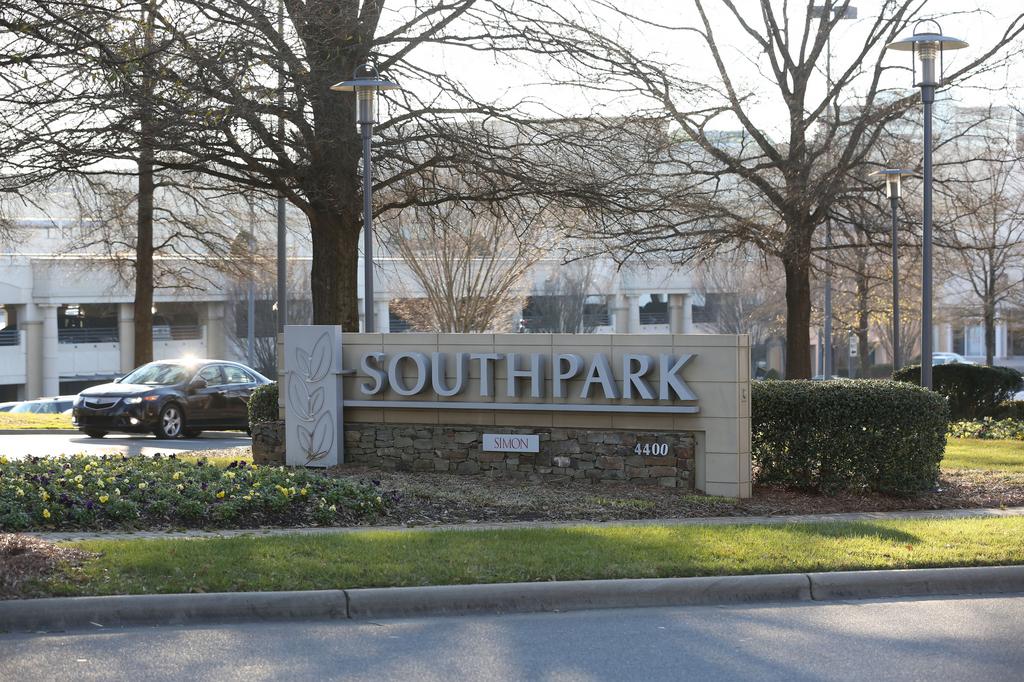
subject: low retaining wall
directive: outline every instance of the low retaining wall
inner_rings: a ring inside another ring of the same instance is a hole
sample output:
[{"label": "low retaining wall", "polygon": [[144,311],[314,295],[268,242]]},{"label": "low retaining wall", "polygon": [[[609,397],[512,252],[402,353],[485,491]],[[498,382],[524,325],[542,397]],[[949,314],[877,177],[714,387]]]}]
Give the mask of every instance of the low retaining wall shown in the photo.
[{"label": "low retaining wall", "polygon": [[[690,432],[644,432],[604,431],[554,427],[543,428],[490,427],[468,426],[347,423],[345,429],[345,458],[347,462],[361,463],[387,470],[447,472],[457,474],[479,474],[529,480],[559,480],[578,479],[604,482],[617,481],[693,489],[694,439]],[[496,434],[536,434],[539,439],[539,453],[483,451],[482,442],[484,432]],[[664,449],[667,454],[658,456],[641,453]],[[639,443],[641,455],[635,452]]]},{"label": "low retaining wall", "polygon": [[[694,486],[695,439],[691,432],[609,431],[552,427],[546,428],[490,427],[410,424],[374,424],[353,422],[345,424],[345,461],[390,471],[441,472],[466,475],[478,474],[521,480],[587,480],[595,482],[627,482],[692,490]],[[279,464],[284,462],[284,434],[283,421],[257,424],[252,433],[254,461],[259,464]],[[484,432],[511,435],[538,435],[539,453],[484,451],[482,446]],[[665,450],[665,455],[642,454]]]}]

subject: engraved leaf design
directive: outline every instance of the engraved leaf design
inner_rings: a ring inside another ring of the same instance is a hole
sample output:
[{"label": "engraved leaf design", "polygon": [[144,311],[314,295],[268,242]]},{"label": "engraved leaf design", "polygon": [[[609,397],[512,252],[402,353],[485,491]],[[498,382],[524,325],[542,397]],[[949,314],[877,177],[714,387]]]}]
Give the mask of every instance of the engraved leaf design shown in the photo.
[{"label": "engraved leaf design", "polygon": [[308,372],[309,382],[315,382],[319,381],[326,375],[330,369],[331,362],[331,345],[329,336],[325,331],[315,343],[308,360],[309,374]]},{"label": "engraved leaf design", "polygon": [[310,411],[310,395],[306,384],[297,377],[295,377],[288,381],[288,407],[300,420],[310,422],[314,419],[314,412]]},{"label": "engraved leaf design", "polygon": [[298,427],[298,439],[300,447],[308,455],[312,450],[312,442],[313,434],[311,430],[300,424]]},{"label": "engraved leaf design", "polygon": [[310,355],[303,348],[296,348],[296,363],[302,375],[308,380],[310,375]]},{"label": "engraved leaf design", "polygon": [[320,412],[324,405],[324,399],[325,391],[323,387],[318,387],[310,394],[309,401],[309,413],[311,416]]},{"label": "engraved leaf design", "polygon": [[327,456],[334,443],[334,427],[328,413],[322,413],[317,421],[310,438],[310,447],[304,448],[307,455],[306,464],[323,459]]}]

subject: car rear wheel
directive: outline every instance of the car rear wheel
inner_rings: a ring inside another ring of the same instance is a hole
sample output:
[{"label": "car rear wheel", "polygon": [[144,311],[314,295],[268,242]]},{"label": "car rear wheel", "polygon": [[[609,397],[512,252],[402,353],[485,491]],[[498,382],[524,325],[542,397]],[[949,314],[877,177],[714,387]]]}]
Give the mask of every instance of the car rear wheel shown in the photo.
[{"label": "car rear wheel", "polygon": [[153,431],[157,437],[167,439],[173,439],[181,437],[184,431],[185,419],[182,409],[176,403],[170,403],[161,410],[158,419],[157,428]]},{"label": "car rear wheel", "polygon": [[90,438],[101,439],[108,433],[104,431],[94,430],[87,430],[83,432]]}]

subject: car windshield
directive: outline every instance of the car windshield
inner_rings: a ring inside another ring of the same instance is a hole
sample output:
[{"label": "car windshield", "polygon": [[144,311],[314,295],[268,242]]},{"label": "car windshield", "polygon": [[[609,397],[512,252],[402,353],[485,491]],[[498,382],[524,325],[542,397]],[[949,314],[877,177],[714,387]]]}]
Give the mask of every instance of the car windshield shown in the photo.
[{"label": "car windshield", "polygon": [[152,363],[139,368],[124,377],[121,382],[125,384],[158,385],[171,385],[184,382],[190,376],[188,371],[183,365],[160,363]]},{"label": "car windshield", "polygon": [[34,402],[24,402],[9,410],[13,413],[39,413],[44,411],[44,407],[42,404]]}]

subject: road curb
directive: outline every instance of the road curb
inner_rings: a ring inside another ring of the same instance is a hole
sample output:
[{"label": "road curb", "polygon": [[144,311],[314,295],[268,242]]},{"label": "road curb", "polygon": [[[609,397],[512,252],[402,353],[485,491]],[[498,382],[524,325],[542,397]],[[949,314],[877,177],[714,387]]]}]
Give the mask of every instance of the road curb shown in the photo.
[{"label": "road curb", "polygon": [[0,631],[32,632],[135,625],[195,624],[224,622],[347,619],[357,620],[480,613],[513,613],[591,609],[778,602],[799,602],[900,597],[975,595],[1024,593],[1024,566],[985,567],[655,579],[636,579],[304,591],[80,597],[0,601]]},{"label": "road curb", "polygon": [[69,435],[79,433],[77,429],[46,429],[40,428],[38,429],[0,429],[0,435]]}]

